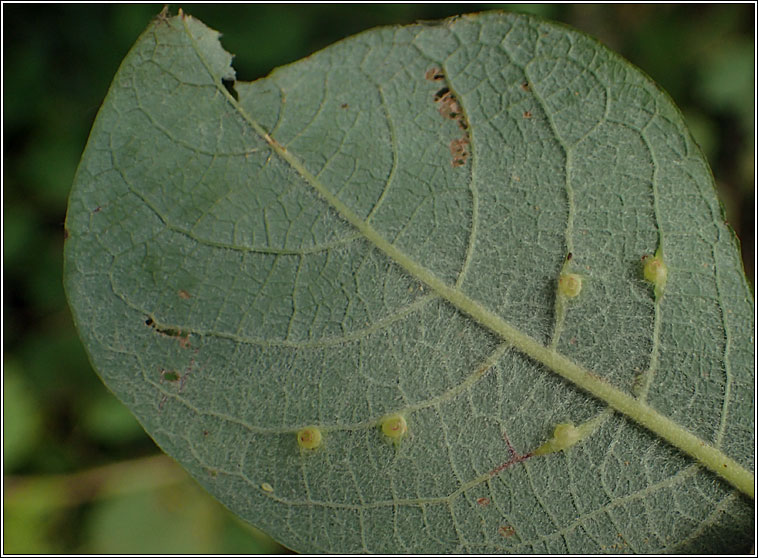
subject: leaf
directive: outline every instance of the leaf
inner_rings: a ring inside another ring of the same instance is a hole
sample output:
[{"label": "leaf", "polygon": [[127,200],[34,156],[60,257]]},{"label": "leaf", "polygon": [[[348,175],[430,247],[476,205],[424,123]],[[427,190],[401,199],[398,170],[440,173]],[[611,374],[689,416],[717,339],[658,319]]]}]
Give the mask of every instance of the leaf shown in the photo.
[{"label": "leaf", "polygon": [[[749,547],[753,506],[753,299],[743,274],[735,237],[724,221],[708,166],[668,97],[631,65],[581,33],[531,17],[495,12],[362,33],[252,83],[237,82],[217,32],[182,14],[157,18],[126,56],[98,116],[74,182],[67,219],[65,286],[81,337],[99,374],[159,444],[225,505],[290,548],[306,552],[557,552],[731,552]],[[564,275],[573,285],[556,289]]]}]

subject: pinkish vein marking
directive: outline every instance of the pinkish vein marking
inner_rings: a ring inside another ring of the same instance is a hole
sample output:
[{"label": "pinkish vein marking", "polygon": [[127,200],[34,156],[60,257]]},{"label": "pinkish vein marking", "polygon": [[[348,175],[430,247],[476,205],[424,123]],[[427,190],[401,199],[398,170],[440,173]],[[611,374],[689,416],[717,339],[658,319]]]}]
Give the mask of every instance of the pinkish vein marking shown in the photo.
[{"label": "pinkish vein marking", "polygon": [[521,455],[517,452],[511,443],[507,435],[507,433],[503,432],[503,437],[508,447],[510,459],[495,468],[489,472],[489,476],[494,476],[510,466],[523,461],[533,456],[532,452]]}]

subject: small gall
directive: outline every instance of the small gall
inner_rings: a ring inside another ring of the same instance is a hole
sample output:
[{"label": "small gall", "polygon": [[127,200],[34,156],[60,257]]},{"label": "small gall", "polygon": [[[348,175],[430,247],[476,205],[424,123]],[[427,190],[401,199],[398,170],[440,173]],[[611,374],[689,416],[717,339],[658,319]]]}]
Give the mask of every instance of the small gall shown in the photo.
[{"label": "small gall", "polygon": [[561,451],[568,449],[575,445],[582,438],[580,430],[571,423],[562,423],[557,425],[554,430],[553,437],[547,442],[535,450],[533,455],[544,455]]},{"label": "small gall", "polygon": [[381,427],[383,434],[394,441],[398,441],[406,435],[408,429],[406,419],[401,415],[395,413],[384,418],[381,423]]},{"label": "small gall", "polygon": [[667,267],[661,256],[657,254],[652,257],[646,257],[643,269],[644,278],[655,286],[657,293],[662,290],[666,283],[668,274]]},{"label": "small gall", "polygon": [[320,429],[314,426],[310,426],[302,429],[297,432],[297,440],[298,444],[301,448],[310,450],[318,448],[322,443],[322,435]]},{"label": "small gall", "polygon": [[582,286],[582,279],[580,275],[569,273],[563,273],[558,280],[558,291],[560,295],[569,298],[574,298],[580,294]]},{"label": "small gall", "polygon": [[579,430],[571,423],[563,423],[556,425],[553,437],[553,442],[557,449],[566,449],[574,445],[579,439]]}]

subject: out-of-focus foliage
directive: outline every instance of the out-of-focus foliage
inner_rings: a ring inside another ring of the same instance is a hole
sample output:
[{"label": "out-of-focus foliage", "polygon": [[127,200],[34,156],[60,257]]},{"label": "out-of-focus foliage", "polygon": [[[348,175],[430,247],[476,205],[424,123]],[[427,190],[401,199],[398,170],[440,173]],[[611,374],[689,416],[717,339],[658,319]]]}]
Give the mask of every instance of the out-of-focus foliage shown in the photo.
[{"label": "out-of-focus foliage", "polygon": [[[3,5],[4,14],[4,255],[4,419],[4,553],[281,552],[285,550],[240,523],[200,489],[166,458],[151,458],[159,451],[124,407],[104,387],[89,364],[71,323],[61,284],[63,231],[67,195],[89,130],[119,63],[161,5]],[[753,82],[753,5],[429,5],[300,5],[181,5],[184,10],[225,33],[221,43],[236,56],[234,63],[239,80],[252,80],[338,40],[368,28],[496,8],[525,11],[568,24],[593,35],[642,69],[667,90],[680,108],[712,166],[729,219],[741,239],[748,278],[753,277],[754,229]]]}]

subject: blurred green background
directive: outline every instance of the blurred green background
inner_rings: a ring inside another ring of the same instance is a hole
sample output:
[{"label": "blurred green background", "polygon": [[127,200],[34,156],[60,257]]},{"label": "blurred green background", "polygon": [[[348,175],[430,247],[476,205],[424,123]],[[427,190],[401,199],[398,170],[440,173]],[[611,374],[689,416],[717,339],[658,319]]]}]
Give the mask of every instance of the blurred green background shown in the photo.
[{"label": "blurred green background", "polygon": [[[4,45],[3,308],[4,312],[3,401],[4,553],[264,553],[288,551],[237,519],[190,480],[172,460],[161,453],[129,413],[103,385],[92,370],[72,324],[62,288],[63,227],[68,193],[93,120],[122,58],[162,5],[4,5]],[[378,25],[399,24],[491,9],[523,11],[566,23],[596,37],[637,65],[668,91],[681,110],[712,166],[729,221],[741,239],[746,272],[752,283],[754,270],[754,5],[664,5],[480,5],[476,4],[370,5],[257,5],[181,5],[185,11],[224,33],[223,46],[234,54],[238,79],[252,80],[265,75],[274,67],[297,60],[340,39]]]}]

